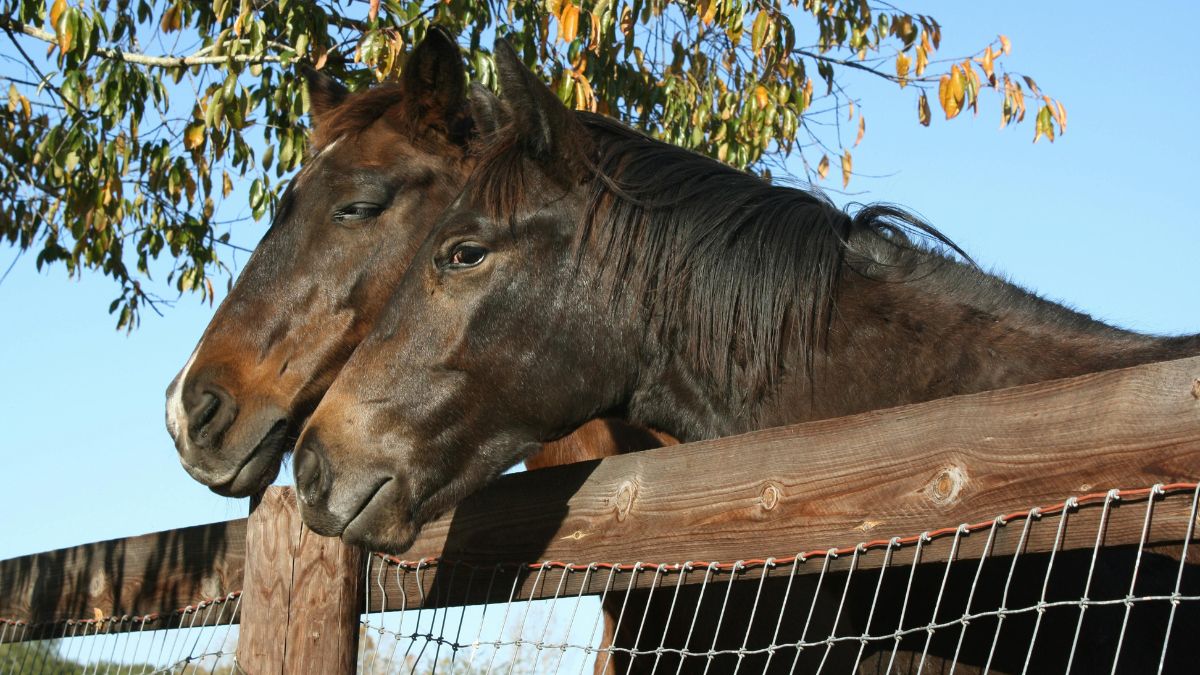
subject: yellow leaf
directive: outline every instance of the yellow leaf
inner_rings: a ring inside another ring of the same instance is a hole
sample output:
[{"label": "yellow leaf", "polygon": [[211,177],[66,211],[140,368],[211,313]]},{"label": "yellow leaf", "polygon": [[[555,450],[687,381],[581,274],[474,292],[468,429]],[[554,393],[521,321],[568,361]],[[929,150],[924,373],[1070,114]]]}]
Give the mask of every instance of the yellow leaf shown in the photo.
[{"label": "yellow leaf", "polygon": [[368,15],[368,21],[374,21],[377,17],[379,12],[380,6],[380,0],[370,0]]},{"label": "yellow leaf", "polygon": [[1007,37],[1003,35],[999,35],[999,40],[1001,44],[1002,52],[1003,54],[1008,55],[1011,51],[1011,42]]},{"label": "yellow leaf", "polygon": [[[1067,124],[1067,114],[1064,106],[1059,101],[1055,101],[1055,109],[1057,113],[1056,118],[1058,120],[1060,127],[1060,134],[1065,132]],[[29,117],[28,106],[26,103],[26,117]]]},{"label": "yellow leaf", "polygon": [[843,188],[847,187],[852,173],[852,159],[849,150],[846,150],[841,160],[841,165],[843,180]]},{"label": "yellow leaf", "polygon": [[574,40],[577,35],[580,10],[575,4],[569,2],[563,6],[561,14],[559,15],[560,29],[560,37],[565,42],[570,42]]},{"label": "yellow leaf", "polygon": [[184,135],[184,145],[186,149],[191,150],[201,146],[204,142],[205,138],[205,129],[203,123],[198,122],[188,126],[185,130]]},{"label": "yellow leaf", "polygon": [[764,108],[768,105],[769,99],[769,91],[761,84],[756,86],[755,91],[755,98],[757,103],[760,108]]},{"label": "yellow leaf", "polygon": [[901,89],[907,85],[907,78],[910,70],[911,60],[904,52],[898,52],[895,67]]},{"label": "yellow leaf", "polygon": [[919,45],[916,49],[917,56],[915,73],[917,77],[922,77],[928,63],[928,51],[924,45]]},{"label": "yellow leaf", "polygon": [[715,17],[718,6],[718,0],[700,0],[698,9],[700,18],[704,25],[710,25]]},{"label": "yellow leaf", "polygon": [[865,134],[865,118],[860,115],[860,120],[856,139],[854,143],[855,148],[860,144]]},{"label": "yellow leaf", "polygon": [[70,13],[65,10],[60,14],[59,20],[55,25],[55,29],[57,42],[60,49],[64,53],[70,50],[73,39],[73,33],[70,18]]},{"label": "yellow leaf", "polygon": [[830,164],[829,159],[827,155],[823,155],[817,167],[817,174],[820,179],[824,179],[828,175]]},{"label": "yellow leaf", "polygon": [[99,608],[93,607],[93,617],[96,622],[100,622],[104,620],[104,615],[103,611]]},{"label": "yellow leaf", "polygon": [[919,121],[922,126],[928,127],[930,123],[930,110],[926,95],[923,91],[919,97],[918,106],[918,111]]},{"label": "yellow leaf", "polygon": [[996,81],[994,73],[994,53],[993,53],[990,45],[988,45],[983,56],[980,60],[981,66],[991,85],[995,87]]},{"label": "yellow leaf", "polygon": [[160,27],[163,32],[173,32],[181,29],[181,11],[178,4],[172,6],[164,13],[160,23]]},{"label": "yellow leaf", "polygon": [[50,10],[49,17],[51,26],[57,26],[60,18],[67,7],[65,0],[55,0]]},{"label": "yellow leaf", "polygon": [[951,119],[961,112],[964,96],[964,78],[959,65],[955,64],[952,69],[951,73],[941,76],[939,83],[939,101],[945,113],[947,119]]},{"label": "yellow leaf", "polygon": [[848,104],[848,112],[847,121],[853,120],[854,110],[855,110],[854,105],[854,101],[850,100]]}]

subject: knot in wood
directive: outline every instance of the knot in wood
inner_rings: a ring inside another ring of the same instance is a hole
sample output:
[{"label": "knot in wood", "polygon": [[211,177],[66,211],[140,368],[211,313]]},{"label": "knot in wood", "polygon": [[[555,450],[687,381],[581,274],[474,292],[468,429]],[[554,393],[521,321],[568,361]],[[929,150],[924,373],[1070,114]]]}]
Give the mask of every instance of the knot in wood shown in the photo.
[{"label": "knot in wood", "polygon": [[90,580],[88,590],[90,598],[96,598],[106,596],[109,591],[109,582],[107,573],[102,569],[97,571]]},{"label": "knot in wood", "polygon": [[617,521],[624,521],[632,507],[636,492],[636,487],[632,481],[624,481],[618,489],[615,501]]},{"label": "knot in wood", "polygon": [[936,505],[945,506],[956,502],[967,480],[967,474],[965,469],[956,465],[951,465],[939,471],[927,485],[924,491],[927,497]]},{"label": "knot in wood", "polygon": [[1200,400],[1200,377],[1194,379],[1192,384],[1191,391],[1191,395],[1196,399]]},{"label": "knot in wood", "polygon": [[782,487],[776,483],[772,482],[766,482],[763,486],[760,495],[760,504],[764,510],[773,510],[778,504],[782,497]]}]

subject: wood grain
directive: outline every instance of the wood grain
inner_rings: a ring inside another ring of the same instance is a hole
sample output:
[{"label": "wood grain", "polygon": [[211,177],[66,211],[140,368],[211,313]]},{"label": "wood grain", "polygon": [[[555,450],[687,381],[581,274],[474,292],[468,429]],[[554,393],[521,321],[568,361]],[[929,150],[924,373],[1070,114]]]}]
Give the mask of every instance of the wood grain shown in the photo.
[{"label": "wood grain", "polygon": [[[632,562],[724,561],[783,556],[988,519],[1028,507],[1057,503],[1074,494],[1200,479],[1200,402],[1190,392],[1200,371],[1200,357],[967,396],[621,456],[505,477],[462,503],[454,512],[428,525],[402,559],[440,558],[488,566],[501,561]],[[1189,506],[1174,498],[1155,513],[1155,538],[1168,549],[1182,537]],[[1142,521],[1137,516],[1112,518],[1105,539],[1106,545],[1137,543]],[[1073,549],[1092,547],[1096,528],[1069,527],[1062,546]],[[1049,550],[1056,528],[1038,526],[1030,532],[1029,550]],[[960,556],[979,555],[985,536],[965,538]],[[537,574],[527,574],[515,591],[520,598],[532,594]],[[405,575],[409,607],[421,597],[413,575]],[[1009,527],[996,545],[1012,547],[1019,531]],[[402,597],[392,578],[388,605]],[[446,589],[424,596],[453,602]],[[932,547],[925,560],[937,560],[944,547]],[[870,566],[883,556],[865,556],[859,563]]]},{"label": "wood grain", "polygon": [[309,673],[317,675],[354,673],[358,641],[358,616],[362,606],[362,552],[335,539],[318,536],[303,526],[292,489],[288,487],[269,487],[254,506],[247,524],[247,561],[243,594],[241,631],[237,649],[239,665],[250,673]]}]

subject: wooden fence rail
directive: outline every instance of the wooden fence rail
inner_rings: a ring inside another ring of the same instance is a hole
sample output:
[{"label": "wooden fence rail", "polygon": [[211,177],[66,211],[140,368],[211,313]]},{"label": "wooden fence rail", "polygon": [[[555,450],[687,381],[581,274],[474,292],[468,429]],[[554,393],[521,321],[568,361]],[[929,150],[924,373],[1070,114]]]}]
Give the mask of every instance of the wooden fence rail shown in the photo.
[{"label": "wooden fence rail", "polygon": [[[1200,479],[1200,357],[955,398],[503,477],[427,527],[404,559],[441,559],[483,565],[551,560],[577,563],[719,561],[783,556],[993,518],[1016,509],[1057,503],[1074,494]],[[334,672],[350,670],[363,590],[361,553],[302,529],[288,490],[272,488],[248,520],[244,519],[98,543],[0,561],[0,617],[44,625],[92,615],[93,607],[111,615],[160,613],[242,589],[241,663],[261,658],[263,672]],[[1156,531],[1175,533],[1153,544],[1177,545],[1190,515],[1177,499],[1155,513]],[[1107,544],[1137,543],[1141,526],[1139,518],[1113,518],[1106,536]],[[1077,527],[1066,535],[1064,549],[1092,547],[1096,534]],[[1040,529],[1028,548],[1046,550],[1054,534]],[[978,556],[984,541],[967,539],[958,556]],[[531,574],[515,592],[521,597],[538,597]],[[440,603],[485,601],[482,597],[440,597]],[[414,585],[405,589],[408,608],[421,593]],[[402,594],[392,586],[388,606]]]}]

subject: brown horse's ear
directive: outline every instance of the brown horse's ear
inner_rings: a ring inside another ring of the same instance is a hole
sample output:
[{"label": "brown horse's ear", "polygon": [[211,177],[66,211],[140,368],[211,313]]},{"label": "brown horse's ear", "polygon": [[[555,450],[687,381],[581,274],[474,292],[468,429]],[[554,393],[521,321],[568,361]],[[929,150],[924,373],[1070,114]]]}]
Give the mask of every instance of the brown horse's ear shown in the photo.
[{"label": "brown horse's ear", "polygon": [[310,102],[310,115],[314,127],[319,126],[322,118],[345,101],[349,93],[348,89],[332,78],[306,64],[301,64],[299,68],[302,75],[305,79]]},{"label": "brown horse's ear", "polygon": [[494,135],[511,120],[511,116],[499,98],[484,86],[476,82],[470,85],[468,95],[470,112],[477,136],[484,137]]},{"label": "brown horse's ear", "polygon": [[430,126],[445,129],[453,134],[461,123],[466,103],[466,73],[459,48],[452,36],[444,29],[438,26],[431,26],[422,42],[417,45],[404,67],[402,81],[405,97],[405,104],[416,117]]},{"label": "brown horse's ear", "polygon": [[585,133],[576,117],[538,77],[526,67],[511,45],[506,40],[498,39],[495,45],[495,60],[502,91],[502,100],[509,105],[518,134],[523,140],[527,149],[533,156],[544,160],[561,161],[573,166],[582,158],[582,146],[586,146]]}]

